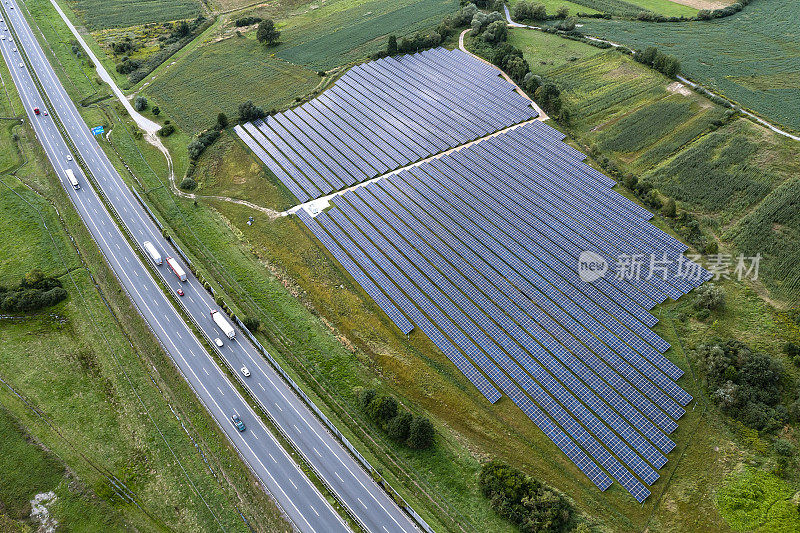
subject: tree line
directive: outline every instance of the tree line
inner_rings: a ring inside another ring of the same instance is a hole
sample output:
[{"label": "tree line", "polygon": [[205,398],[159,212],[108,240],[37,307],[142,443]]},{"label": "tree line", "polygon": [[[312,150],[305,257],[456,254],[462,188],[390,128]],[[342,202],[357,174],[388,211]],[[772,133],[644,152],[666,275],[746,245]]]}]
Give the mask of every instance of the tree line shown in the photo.
[{"label": "tree line", "polygon": [[58,279],[46,276],[39,270],[33,270],[26,275],[17,286],[9,288],[0,285],[0,311],[7,312],[30,312],[52,306],[66,299],[68,294]]},{"label": "tree line", "polygon": [[386,394],[379,394],[375,389],[367,388],[359,391],[358,396],[360,407],[367,417],[379,427],[393,440],[414,449],[423,450],[431,448],[435,441],[435,430],[432,423],[427,417],[416,415],[401,407],[393,396]]}]

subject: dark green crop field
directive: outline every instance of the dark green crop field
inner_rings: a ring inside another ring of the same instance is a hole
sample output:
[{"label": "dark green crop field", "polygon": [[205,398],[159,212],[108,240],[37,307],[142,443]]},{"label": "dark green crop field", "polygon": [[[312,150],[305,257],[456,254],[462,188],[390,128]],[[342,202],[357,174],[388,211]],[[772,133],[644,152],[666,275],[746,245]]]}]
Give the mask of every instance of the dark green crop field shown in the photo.
[{"label": "dark green crop field", "polygon": [[580,31],[637,48],[653,45],[681,60],[683,73],[768,118],[800,131],[800,30],[797,25],[800,18],[800,2],[784,0],[757,0],[735,15],[711,21],[655,24],[618,20],[587,20]]},{"label": "dark green crop field", "polygon": [[196,0],[70,0],[70,5],[80,16],[90,30],[125,27],[154,22],[162,22],[196,17],[200,12],[200,3]]}]

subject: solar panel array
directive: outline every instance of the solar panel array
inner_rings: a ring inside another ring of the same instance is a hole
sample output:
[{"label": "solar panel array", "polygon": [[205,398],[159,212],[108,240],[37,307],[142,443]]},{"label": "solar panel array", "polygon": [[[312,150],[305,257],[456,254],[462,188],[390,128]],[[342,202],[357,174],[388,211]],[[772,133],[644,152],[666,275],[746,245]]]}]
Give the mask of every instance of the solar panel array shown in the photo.
[{"label": "solar panel array", "polygon": [[583,250],[592,250],[614,265],[619,254],[642,254],[669,261],[668,274],[689,264],[682,255],[686,246],[648,223],[651,213],[612,190],[614,181],[583,163],[584,155],[562,142],[562,134],[535,121],[336,196],[330,209],[313,218],[301,208],[296,214],[405,334],[417,327],[425,333],[492,404],[505,394],[603,491],[615,480],[642,503],[676,443],[669,437],[692,397],[675,382],[684,372],[663,355],[670,345],[650,329],[657,321],[648,310],[669,297],[676,298],[700,284],[709,274],[701,269],[698,280],[673,275],[620,279],[609,274],[589,284],[578,277],[578,257]]},{"label": "solar panel array", "polygon": [[301,203],[317,198],[396,169],[537,116],[528,99],[513,91],[514,86],[498,76],[498,70],[459,50],[452,51],[439,48],[405,56],[383,58],[351,68],[332,86],[316,98],[291,110],[235,128],[236,132]]}]

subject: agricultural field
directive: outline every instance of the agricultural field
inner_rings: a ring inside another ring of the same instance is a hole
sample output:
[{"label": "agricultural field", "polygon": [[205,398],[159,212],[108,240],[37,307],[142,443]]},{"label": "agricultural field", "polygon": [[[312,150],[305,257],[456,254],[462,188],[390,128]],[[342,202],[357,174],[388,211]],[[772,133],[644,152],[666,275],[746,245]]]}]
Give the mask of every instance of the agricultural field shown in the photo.
[{"label": "agricultural field", "polygon": [[[591,9],[596,12],[607,13],[620,17],[630,18],[634,18],[642,12],[647,11],[669,17],[693,17],[697,15],[698,9],[687,5],[669,0],[572,0],[573,2]],[[580,10],[577,12],[590,13],[593,11],[586,11]]]},{"label": "agricultural field", "polygon": [[162,22],[193,18],[200,14],[201,6],[199,0],[171,0],[167,1],[157,0],[68,0],[68,4],[76,13],[90,31],[111,28],[121,28],[155,22]]},{"label": "agricultural field", "polygon": [[316,72],[287,62],[267,54],[263,47],[252,38],[234,37],[200,46],[159,75],[145,90],[144,94],[163,110],[176,124],[187,132],[193,133],[214,125],[218,112],[224,112],[232,119],[236,118],[238,105],[248,99],[267,109],[288,107],[296,98],[306,96],[322,81]]},{"label": "agricultural field", "polygon": [[[601,13],[580,3],[566,0],[537,0],[537,3],[544,5],[548,14],[555,14],[559,8],[563,6],[568,8],[570,16],[579,13],[590,14]],[[520,1],[531,1],[529,0],[510,0],[507,2],[513,17],[513,6]]]},{"label": "agricultural field", "polygon": [[741,13],[712,21],[656,24],[648,24],[619,20],[586,20],[581,30],[587,34],[608,39],[637,49],[652,45],[680,59],[684,75],[705,85],[769,119],[795,130],[800,130],[800,85],[800,33],[795,22],[800,18],[800,3],[781,0],[760,0],[750,4]]},{"label": "agricultural field", "polygon": [[393,33],[400,37],[421,30],[435,27],[445,15],[456,11],[459,5],[457,0],[402,0],[398,1],[380,0],[333,0],[328,2],[312,4],[279,21],[278,28],[282,31],[281,44],[274,50],[277,56],[293,63],[306,66],[314,70],[325,70],[365,58],[380,49],[385,48],[387,35]]}]

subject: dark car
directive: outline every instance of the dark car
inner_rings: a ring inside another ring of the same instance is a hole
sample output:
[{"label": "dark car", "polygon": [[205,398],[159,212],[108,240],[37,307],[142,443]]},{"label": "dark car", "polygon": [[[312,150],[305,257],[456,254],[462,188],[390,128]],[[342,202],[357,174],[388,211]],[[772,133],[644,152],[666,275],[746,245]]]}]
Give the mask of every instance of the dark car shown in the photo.
[{"label": "dark car", "polygon": [[231,416],[231,419],[236,428],[241,432],[245,431],[245,425],[238,415],[235,414]]}]

